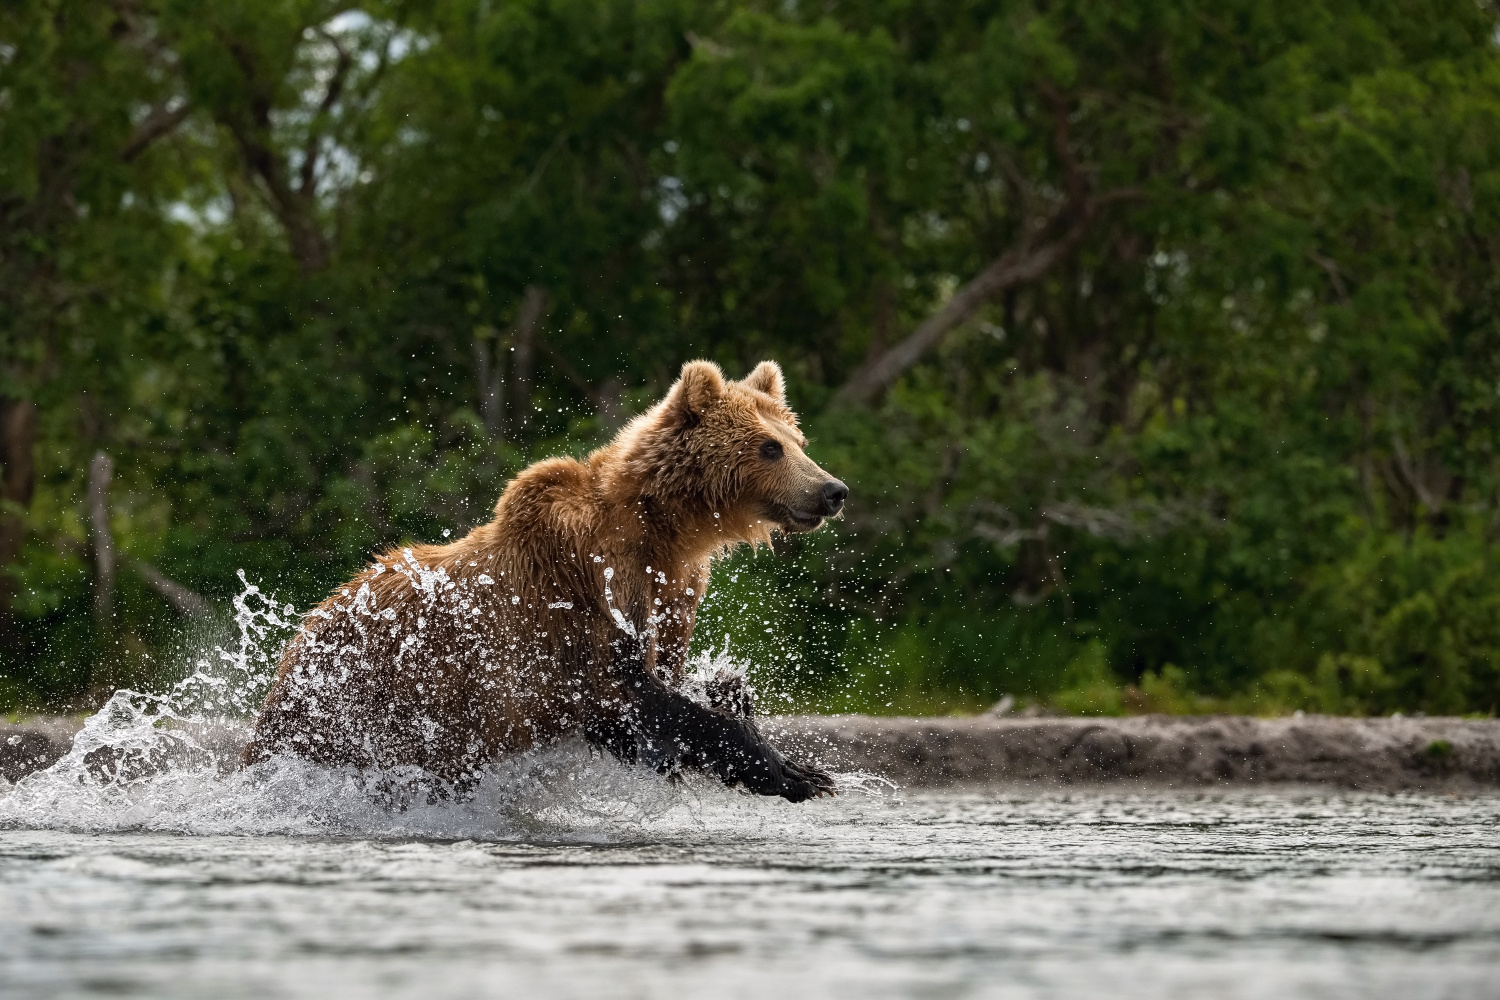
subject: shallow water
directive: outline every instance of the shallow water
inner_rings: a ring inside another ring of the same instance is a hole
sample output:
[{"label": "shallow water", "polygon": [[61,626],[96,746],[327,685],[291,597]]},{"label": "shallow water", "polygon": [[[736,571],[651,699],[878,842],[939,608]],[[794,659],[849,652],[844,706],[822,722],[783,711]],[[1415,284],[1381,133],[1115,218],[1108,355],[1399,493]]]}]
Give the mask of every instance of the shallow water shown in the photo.
[{"label": "shallow water", "polygon": [[[86,996],[387,998],[584,997],[1246,997],[1495,997],[1500,976],[1500,797],[1377,796],[1321,793],[1009,792],[962,796],[903,793],[872,775],[838,774],[842,796],[799,805],[742,795],[695,776],[674,784],[569,744],[494,766],[460,802],[414,773],[363,775],[283,759],[237,769],[244,724],[220,721],[253,712],[295,614],[249,585],[235,602],[238,643],[193,660],[189,676],[165,694],[117,692],[55,766],[0,789],[0,998]],[[730,667],[727,651],[701,669]]]},{"label": "shallow water", "polygon": [[[675,787],[573,751],[527,773],[495,777],[515,787],[463,805],[414,803],[406,812],[288,809],[285,827],[325,833],[270,833],[289,797],[218,778],[195,813],[190,797],[135,794],[133,805],[107,800],[53,825],[29,810],[39,801],[0,792],[0,981],[7,996],[298,997],[730,996],[1137,997],[1494,997],[1500,968],[1500,799],[1312,794],[1049,792],[946,796],[869,791],[798,806],[739,795],[695,781]],[[227,797],[239,797],[246,833],[211,833],[226,817]],[[414,835],[448,825],[462,840]]]}]

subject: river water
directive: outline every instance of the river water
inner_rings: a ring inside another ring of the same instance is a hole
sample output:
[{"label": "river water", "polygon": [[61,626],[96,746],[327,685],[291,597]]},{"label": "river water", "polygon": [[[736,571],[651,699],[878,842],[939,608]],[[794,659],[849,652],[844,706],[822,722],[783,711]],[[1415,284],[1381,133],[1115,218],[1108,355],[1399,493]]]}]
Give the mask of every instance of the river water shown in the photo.
[{"label": "river water", "polygon": [[906,792],[873,775],[839,774],[840,796],[798,805],[741,794],[692,775],[676,784],[568,744],[494,766],[461,802],[413,774],[360,775],[282,759],[238,769],[243,723],[257,705],[294,614],[249,585],[235,602],[238,642],[214,647],[190,664],[190,675],[164,695],[118,692],[53,767],[0,788],[0,997],[302,998],[803,997],[1481,998],[1500,996],[1500,797],[1015,789],[961,795]]},{"label": "river water", "polygon": [[799,805],[748,797],[694,780],[674,786],[567,747],[498,775],[469,803],[413,800],[394,810],[349,790],[349,775],[219,776],[205,768],[116,790],[60,774],[29,779],[0,795],[0,989],[5,997],[682,997],[1496,997],[1500,985],[1500,797],[1064,791],[911,794],[856,776],[840,798]]}]

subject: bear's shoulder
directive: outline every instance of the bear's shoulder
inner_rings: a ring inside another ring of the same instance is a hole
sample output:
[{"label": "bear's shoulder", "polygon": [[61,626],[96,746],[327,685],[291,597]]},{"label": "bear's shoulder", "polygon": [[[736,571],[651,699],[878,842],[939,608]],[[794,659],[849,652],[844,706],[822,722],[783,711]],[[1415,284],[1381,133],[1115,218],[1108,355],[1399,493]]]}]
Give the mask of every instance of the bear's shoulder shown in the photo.
[{"label": "bear's shoulder", "polygon": [[545,459],[521,471],[503,493],[497,511],[507,523],[515,527],[552,528],[574,532],[588,529],[598,518],[598,501],[594,475],[589,465],[572,458]]}]

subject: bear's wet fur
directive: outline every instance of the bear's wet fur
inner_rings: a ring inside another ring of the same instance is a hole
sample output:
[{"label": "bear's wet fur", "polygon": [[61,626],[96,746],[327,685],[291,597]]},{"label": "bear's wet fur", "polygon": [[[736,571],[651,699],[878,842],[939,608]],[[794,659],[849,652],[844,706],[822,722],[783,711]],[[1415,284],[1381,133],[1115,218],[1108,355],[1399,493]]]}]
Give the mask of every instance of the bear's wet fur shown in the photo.
[{"label": "bear's wet fur", "polygon": [[713,678],[706,706],[680,691],[695,615],[707,584],[711,559],[741,544],[769,542],[772,531],[811,531],[840,510],[848,489],[806,457],[797,419],[786,403],[783,375],[774,362],[762,362],[742,382],[727,381],[716,364],[688,362],[666,398],[585,459],[553,458],[528,467],[507,486],[490,521],[449,545],[419,545],[387,552],[308,614],[285,652],[244,760],[249,764],[287,753],[325,764],[377,768],[416,766],[444,780],[465,781],[483,764],[581,732],[596,747],[665,772],[696,768],[754,792],[798,801],[834,791],[829,775],[785,758],[760,735],[751,716],[749,693],[739,679]]}]

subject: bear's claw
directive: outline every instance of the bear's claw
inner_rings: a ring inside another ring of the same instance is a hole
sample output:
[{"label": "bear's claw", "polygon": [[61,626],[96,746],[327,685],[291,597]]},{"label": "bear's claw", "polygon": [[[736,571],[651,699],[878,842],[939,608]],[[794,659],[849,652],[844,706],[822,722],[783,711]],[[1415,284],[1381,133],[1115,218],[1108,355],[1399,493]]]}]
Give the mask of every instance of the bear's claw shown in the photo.
[{"label": "bear's claw", "polygon": [[799,802],[826,795],[837,795],[837,787],[832,777],[818,768],[787,760],[782,764],[783,776],[783,787],[778,794],[792,802]]}]

